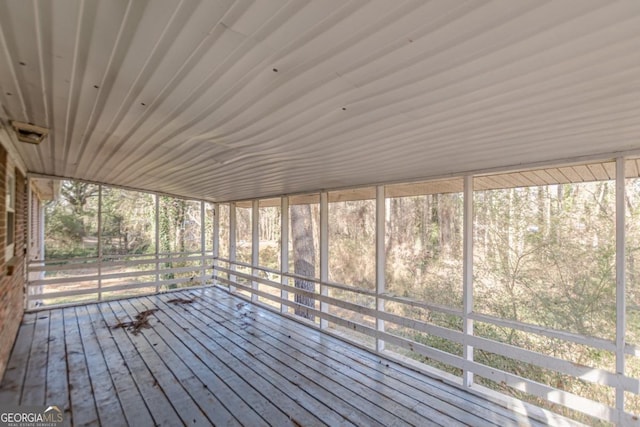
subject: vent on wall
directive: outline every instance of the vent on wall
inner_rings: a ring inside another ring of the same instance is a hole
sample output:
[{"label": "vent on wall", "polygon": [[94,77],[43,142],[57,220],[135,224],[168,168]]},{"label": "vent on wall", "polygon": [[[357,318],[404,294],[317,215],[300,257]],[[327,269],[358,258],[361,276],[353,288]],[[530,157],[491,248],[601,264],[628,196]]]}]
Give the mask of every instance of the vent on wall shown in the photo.
[{"label": "vent on wall", "polygon": [[45,139],[48,134],[48,129],[38,126],[32,124],[15,121],[12,121],[11,124],[15,131],[19,141],[26,143],[35,144],[39,144]]}]

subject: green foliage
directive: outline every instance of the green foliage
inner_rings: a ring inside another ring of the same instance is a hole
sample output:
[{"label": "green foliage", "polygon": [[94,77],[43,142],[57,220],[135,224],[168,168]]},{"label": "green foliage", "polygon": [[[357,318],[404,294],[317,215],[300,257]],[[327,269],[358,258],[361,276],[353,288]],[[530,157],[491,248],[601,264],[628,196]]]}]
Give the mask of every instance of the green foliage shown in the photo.
[{"label": "green foliage", "polygon": [[60,187],[60,195],[58,199],[47,204],[45,212],[45,250],[48,258],[82,257],[97,256],[98,228],[100,226],[102,253],[106,255],[116,254],[121,255],[155,252],[154,240],[155,206],[152,195],[104,186],[102,190],[102,201],[101,216],[98,215],[99,188],[97,185],[73,181],[62,181]]},{"label": "green foliage", "polygon": [[57,200],[48,202],[45,206],[45,251],[47,258],[59,258],[77,256],[91,256],[97,254],[97,239],[95,238],[97,231],[97,186],[90,184],[64,180],[61,184],[61,197]]},{"label": "green foliage", "polygon": [[66,243],[80,243],[86,234],[85,230],[85,226],[81,218],[74,214],[67,213],[63,211],[54,211],[51,215],[47,224],[47,236],[52,239],[58,239],[60,246]]}]

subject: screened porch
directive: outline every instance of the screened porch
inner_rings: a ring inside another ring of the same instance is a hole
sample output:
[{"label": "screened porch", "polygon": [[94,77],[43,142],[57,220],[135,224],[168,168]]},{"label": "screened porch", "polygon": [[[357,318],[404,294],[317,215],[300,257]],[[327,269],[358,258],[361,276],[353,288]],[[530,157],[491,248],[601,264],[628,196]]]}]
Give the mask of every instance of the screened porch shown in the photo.
[{"label": "screened porch", "polygon": [[40,404],[45,412],[58,407],[69,425],[237,424],[472,425],[640,425],[640,54],[640,1],[434,0],[0,0],[0,307],[0,419],[12,405]]},{"label": "screened porch", "polygon": [[[226,203],[212,203],[80,182],[40,177],[31,179],[34,189],[48,185],[64,189],[48,204],[34,204],[32,215],[54,229],[63,214],[74,209],[65,190],[81,188],[90,195],[83,207],[86,235],[74,243],[58,237],[63,231],[38,232],[36,221],[30,237],[47,235],[47,241],[38,243],[51,257],[30,262],[27,298],[30,312],[21,329],[30,330],[40,313],[57,318],[69,314],[81,327],[84,310],[122,309],[121,305],[101,302],[129,298],[128,318],[154,305],[140,295],[163,295],[163,302],[191,288],[205,290],[187,294],[227,300],[242,325],[248,311],[256,310],[273,320],[276,312],[303,325],[286,320],[290,328],[317,329],[370,356],[413,371],[418,378],[433,379],[499,405],[532,423],[607,422],[634,425],[638,408],[638,287],[633,267],[640,235],[635,225],[640,196],[639,165],[635,158],[620,159],[425,181],[401,183]],[[114,318],[100,320],[102,328],[114,325]],[[175,307],[187,310],[200,304]],[[141,329],[139,334],[157,333]]]}]

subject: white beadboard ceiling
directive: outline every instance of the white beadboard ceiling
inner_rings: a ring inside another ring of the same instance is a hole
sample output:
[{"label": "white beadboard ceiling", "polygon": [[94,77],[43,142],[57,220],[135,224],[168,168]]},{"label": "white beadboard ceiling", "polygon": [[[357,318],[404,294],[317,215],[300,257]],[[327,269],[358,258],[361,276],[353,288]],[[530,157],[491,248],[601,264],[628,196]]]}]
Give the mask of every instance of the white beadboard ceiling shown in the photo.
[{"label": "white beadboard ceiling", "polygon": [[424,177],[640,149],[640,1],[576,0],[423,1],[357,0],[0,0],[0,121],[18,120],[50,128],[50,136],[39,146],[15,143],[30,172],[89,180],[216,201],[233,200]]}]

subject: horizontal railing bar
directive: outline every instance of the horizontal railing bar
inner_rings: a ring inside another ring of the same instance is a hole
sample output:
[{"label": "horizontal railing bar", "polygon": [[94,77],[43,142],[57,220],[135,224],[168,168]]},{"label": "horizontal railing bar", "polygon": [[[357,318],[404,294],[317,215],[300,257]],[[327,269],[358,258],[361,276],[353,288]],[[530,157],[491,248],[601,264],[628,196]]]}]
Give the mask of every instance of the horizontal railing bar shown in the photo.
[{"label": "horizontal railing bar", "polygon": [[314,277],[310,277],[288,272],[281,272],[281,271],[261,266],[252,266],[251,264],[220,258],[215,258],[215,260],[223,261],[231,265],[235,265],[260,270],[290,278],[316,283],[343,290],[356,293],[367,295],[374,297],[376,296],[376,292],[365,288],[352,286],[329,281],[321,282],[319,278]]},{"label": "horizontal railing bar", "polygon": [[88,263],[60,264],[52,265],[46,265],[30,266],[29,269],[30,272],[40,272],[59,271],[70,270],[89,269],[98,268],[100,263],[98,259],[94,262]]},{"label": "horizontal railing bar", "polygon": [[[174,258],[169,257],[161,258],[152,258],[135,261],[137,260],[114,261],[99,261],[89,264],[70,264],[46,266],[36,266],[29,269],[30,272],[45,272],[62,271],[89,268],[98,268],[98,266],[104,268],[118,266],[131,266],[148,264],[151,265],[158,263],[179,262],[186,262],[203,261],[213,259],[213,255],[207,255],[203,256],[201,254],[197,256]],[[111,257],[104,257],[107,259]]]},{"label": "horizontal railing bar", "polygon": [[[289,300],[285,300],[277,296],[251,288],[249,285],[239,284],[230,281],[224,278],[219,278],[216,276],[218,280],[237,287],[264,297],[273,301],[290,306],[294,306],[313,314],[321,318],[375,338],[380,338],[411,351],[416,351],[416,349],[422,349],[422,355],[455,367],[460,367],[464,359],[446,352],[391,334],[351,321],[337,317],[329,313],[323,312],[317,310]],[[450,360],[450,356],[454,358],[454,361]]]},{"label": "horizontal railing bar", "polygon": [[[414,306],[432,311],[459,316],[463,316],[460,310],[425,302],[418,301],[385,293],[387,294],[380,294],[380,298],[390,301]],[[319,279],[290,273],[283,273],[276,270],[269,270],[275,274],[279,274],[283,276],[315,283],[338,289],[370,296],[375,297],[377,292],[364,288],[350,286],[333,282],[323,282]],[[240,265],[249,268],[253,268],[248,264],[235,262],[225,259],[218,259],[231,265]],[[258,267],[254,267],[258,269],[265,269]]]},{"label": "horizontal railing bar", "polygon": [[186,262],[203,261],[213,259],[213,255],[200,255],[196,255],[187,257],[174,257],[154,258],[146,259],[138,261],[103,261],[102,267],[119,266],[149,264],[175,262]]},{"label": "horizontal railing bar", "polygon": [[[615,352],[615,344],[609,341],[593,337],[589,337],[562,331],[548,329],[534,325],[515,322],[473,312],[469,317],[476,320],[497,325],[540,334],[552,338],[556,338],[605,350]],[[213,259],[234,265],[265,271],[270,273],[323,285],[334,288],[370,296],[376,296],[376,292],[361,288],[353,287],[333,282],[321,282],[318,278],[286,273],[260,266],[254,267],[249,264],[218,257]],[[389,293],[384,293],[379,295],[381,299],[446,314],[462,317],[462,311],[457,309],[404,297],[399,297]],[[640,348],[628,344],[625,348],[625,353],[634,356],[640,356]],[[215,269],[228,272],[218,265]],[[236,274],[236,270],[230,274]]]},{"label": "horizontal railing bar", "polygon": [[[155,270],[141,270],[139,271],[133,271],[120,273],[104,274],[95,277],[102,280],[125,278],[128,277],[151,276],[156,274]],[[66,280],[63,278],[58,279],[45,279],[33,281],[29,284],[29,287],[40,286],[51,286],[60,285],[59,280]],[[82,276],[78,276],[76,277],[70,278],[69,282],[71,283],[84,281]],[[66,281],[61,284],[67,283]]]},{"label": "horizontal railing bar", "polygon": [[[392,344],[460,369],[466,369],[493,381],[506,384],[511,387],[561,405],[570,408],[581,405],[589,409],[581,411],[588,415],[605,420],[612,420],[614,410],[608,406],[574,394],[542,384],[514,374],[481,364],[475,361],[468,361],[462,358],[422,344],[365,326],[355,322],[349,321],[315,309],[254,289],[250,286],[236,283],[221,277],[213,276],[219,281],[227,284],[261,296],[267,299],[294,307],[347,328],[371,337],[376,337]],[[288,314],[284,314],[290,317],[295,317]]]},{"label": "horizontal railing bar", "polygon": [[389,301],[409,305],[415,307],[422,308],[430,311],[453,315],[458,317],[462,317],[462,311],[457,309],[431,303],[416,300],[404,297],[399,297],[395,295],[387,293],[383,293],[379,295],[379,298]]},{"label": "horizontal railing bar", "polygon": [[580,411],[590,416],[604,420],[610,421],[617,417],[617,411],[607,405],[540,383],[473,361],[468,361],[467,364],[468,369],[478,375],[491,380],[499,384],[503,384],[520,391],[536,396],[553,403],[561,405],[570,409],[581,408]]},{"label": "horizontal railing bar", "polygon": [[625,354],[637,357],[640,357],[640,346],[639,346],[632,344],[626,344],[625,347]]},{"label": "horizontal railing bar", "polygon": [[[354,311],[360,312],[362,310],[372,310],[360,305],[354,304],[349,302],[318,294],[318,293],[288,285],[284,285],[276,282],[246,273],[240,272],[236,270],[232,270],[217,266],[215,270],[226,273],[251,281],[262,283],[273,287],[282,290],[310,297],[324,302],[328,302],[334,305]],[[354,307],[347,307],[347,305],[351,305]],[[371,316],[375,316],[375,313],[372,313]]]},{"label": "horizontal railing bar", "polygon": [[241,277],[249,281],[254,281],[278,289],[301,295],[361,314],[386,320],[395,324],[440,337],[460,344],[464,342],[475,347],[519,361],[532,364],[593,383],[613,387],[622,385],[625,390],[636,393],[640,392],[640,381],[618,374],[609,372],[601,369],[578,365],[572,362],[484,338],[475,336],[466,336],[461,332],[415,320],[370,308],[306,290],[274,282],[245,273],[236,272],[236,277]]},{"label": "horizontal railing bar", "polygon": [[[66,291],[48,293],[44,294],[36,294],[28,295],[27,299],[30,301],[50,299],[71,296],[112,292],[122,290],[135,289],[139,288],[160,286],[166,284],[177,284],[191,281],[191,278],[178,278],[176,279],[167,279],[159,281],[154,281],[139,283],[135,283],[111,286],[100,288],[96,287]],[[53,305],[48,307],[55,307]]]},{"label": "horizontal railing bar", "polygon": [[233,265],[247,268],[251,269],[256,267],[253,266],[249,263],[247,263],[239,261],[232,261],[234,262],[228,262]]},{"label": "horizontal railing bar", "polygon": [[615,353],[616,349],[615,343],[604,339],[582,335],[564,331],[546,328],[541,326],[506,319],[502,319],[487,315],[473,312],[469,316],[470,319],[485,323],[493,324],[498,326],[520,330],[521,331],[533,333],[551,338],[554,338],[579,344],[597,348]]},{"label": "horizontal railing bar", "polygon": [[[118,258],[116,257],[125,258],[129,258],[158,256],[193,255],[202,255],[202,251],[195,251],[193,252],[166,252],[142,254],[103,254],[103,258]],[[97,256],[90,257],[78,257],[53,259],[35,260],[30,261],[30,263],[49,263],[54,264],[64,262],[71,263],[75,263],[81,261],[88,261],[97,260],[100,258]]]},{"label": "horizontal railing bar", "polygon": [[355,293],[372,297],[376,297],[376,292],[365,288],[358,287],[341,284],[334,282],[328,281],[323,283],[325,285],[329,287]]},{"label": "horizontal railing bar", "polygon": [[[140,271],[141,275],[154,274],[158,274],[163,275],[163,274],[186,273],[195,271],[202,272],[202,266],[188,266],[186,267],[174,268],[154,270],[146,270]],[[102,280],[107,280],[119,278],[127,277],[128,273],[124,272],[125,273],[111,273],[102,275]]]},{"label": "horizontal railing bar", "polygon": [[216,277],[217,280],[263,297],[272,301],[290,306],[314,315],[320,318],[363,334],[373,338],[379,338],[410,351],[415,351],[422,355],[455,367],[461,367],[464,361],[461,357],[403,338],[351,321],[333,315],[329,313],[320,311],[310,307],[263,292],[246,285],[236,283],[224,278],[220,278]]},{"label": "horizontal railing bar", "polygon": [[[308,306],[267,293],[253,288],[249,285],[241,284],[233,282],[227,279],[216,276],[216,279],[222,282],[246,291],[255,293],[255,294],[278,303],[285,304],[288,306],[293,307],[326,320],[375,338],[380,332],[375,329],[359,323],[338,317],[329,313],[320,311]],[[293,288],[297,290],[300,288]]]},{"label": "horizontal railing bar", "polygon": [[311,277],[293,273],[289,272],[285,273],[281,274],[286,277],[300,280],[307,281],[319,284],[321,283],[320,279],[317,277]]},{"label": "horizontal railing bar", "polygon": [[[586,336],[564,331],[549,329],[535,325],[509,320],[501,319],[491,316],[478,313],[472,313],[468,318],[483,322],[538,334],[551,338],[555,338],[608,351],[615,352],[615,344],[607,340],[599,338]],[[435,304],[419,301],[404,297],[400,297],[387,293],[382,293],[379,297],[385,300],[408,305],[432,311],[462,317],[462,312],[459,310]],[[365,295],[375,296],[375,292],[360,288],[354,288],[336,283],[330,282],[322,282],[317,278],[315,278],[288,273],[283,273],[277,270],[270,269],[263,267],[255,267],[255,269],[261,270],[291,278],[303,280]],[[625,353],[634,356],[640,356],[640,347],[627,344],[625,348]],[[237,264],[249,268],[250,264],[240,263],[236,263],[224,258],[217,258],[215,259],[231,264]],[[219,265],[216,269],[224,271]]]},{"label": "horizontal railing bar", "polygon": [[476,336],[470,335],[466,337],[468,344],[480,349],[512,359],[531,364],[563,374],[569,375],[588,382],[612,387],[616,387],[620,385],[627,391],[635,393],[640,392],[640,381],[625,376],[621,374],[614,373],[597,368],[581,365],[565,360],[546,355],[540,353]]},{"label": "horizontal railing bar", "polygon": [[[281,290],[315,299],[322,302],[375,318],[377,314],[382,319],[404,327],[410,328],[433,335],[461,344],[464,339],[464,333],[439,326],[393,314],[393,313],[377,311],[376,309],[367,307],[332,297],[323,295],[307,290],[271,281],[267,279],[256,277],[246,273],[234,272],[237,277],[241,277],[248,280],[264,284],[272,287]],[[216,269],[227,273],[231,271],[221,268]]]},{"label": "horizontal railing bar", "polygon": [[29,269],[30,272],[44,272],[63,271],[67,270],[92,269],[97,269],[99,266],[101,260],[97,259],[90,263],[82,263],[64,264],[46,265],[30,266]]},{"label": "horizontal railing bar", "polygon": [[[103,302],[96,298],[96,299],[81,301],[74,301],[66,303],[59,303],[28,308],[25,309],[25,312],[33,313],[55,309],[70,307],[83,306],[95,304],[99,304]],[[164,289],[159,292],[153,292],[136,294],[135,296],[128,296],[122,297],[122,299],[137,297],[171,293],[184,291],[187,288],[177,288],[175,289]],[[202,287],[191,287],[187,289],[198,289]],[[201,286],[204,287],[212,286],[209,284]],[[121,299],[119,298],[113,298],[113,300]],[[34,300],[38,300],[38,298],[34,298]],[[155,289],[155,281],[154,284]]]},{"label": "horizontal railing bar", "polygon": [[[376,292],[365,288],[351,286],[329,281],[323,282],[317,278],[304,276],[291,273],[287,273],[263,267],[253,267],[249,264],[229,261],[230,260],[216,258],[216,260],[220,260],[229,264],[265,271],[282,276],[314,283],[324,285],[333,288],[374,297],[376,296]],[[216,269],[220,269],[219,265]]]},{"label": "horizontal railing bar", "polygon": [[34,260],[29,262],[29,264],[34,263],[45,263],[45,264],[49,263],[53,264],[54,263],[59,263],[66,262],[64,263],[72,262],[91,261],[96,260],[98,259],[97,254],[96,256],[86,257],[63,258],[56,259],[52,259]]},{"label": "horizontal railing bar", "polygon": [[[43,300],[57,298],[72,296],[76,296],[90,294],[98,294],[100,291],[98,287],[89,287],[91,288],[79,289],[65,291],[55,292],[43,294],[37,294],[29,295],[27,298],[28,301]],[[94,299],[97,301],[97,298]]]},{"label": "horizontal railing bar", "polygon": [[64,278],[44,279],[36,280],[29,282],[29,287],[38,286],[47,286],[64,284],[68,284],[86,281],[106,280],[130,277],[144,276],[147,275],[180,273],[193,272],[201,272],[203,267],[201,266],[190,266],[186,267],[170,269],[150,270],[144,270],[132,272],[112,273],[99,275],[85,276],[79,276]]},{"label": "horizontal railing bar", "polygon": [[[322,295],[305,289],[279,283],[245,273],[235,271],[231,273],[238,277],[264,284],[280,290],[284,290],[293,293],[309,297],[339,307],[373,317],[376,315],[376,310],[360,305],[328,296]],[[228,273],[232,271],[217,267],[216,270],[222,271]]]},{"label": "horizontal railing bar", "polygon": [[[29,295],[28,299],[29,301],[42,300],[65,297],[92,294],[96,294],[104,292],[104,288],[92,287],[91,288],[81,289],[48,293],[44,294],[37,294]],[[135,289],[145,287],[155,287],[155,282],[145,282],[134,284],[132,283],[113,287],[113,291],[131,289]]]},{"label": "horizontal railing bar", "polygon": [[[104,251],[102,255],[104,259],[105,258],[111,258],[116,257],[123,258],[121,257],[132,258],[151,257],[155,257],[156,253],[154,252],[148,253],[144,253],[122,254],[114,254],[104,253]],[[170,253],[165,253],[168,254]]]},{"label": "horizontal railing bar", "polygon": [[28,287],[53,285],[70,284],[87,281],[98,281],[101,276],[97,274],[91,274],[93,275],[66,277],[60,278],[42,279],[30,281],[28,284]]},{"label": "horizontal railing bar", "polygon": [[279,275],[281,275],[281,273],[279,270],[273,269],[263,266],[254,266],[253,269],[269,273]]}]

